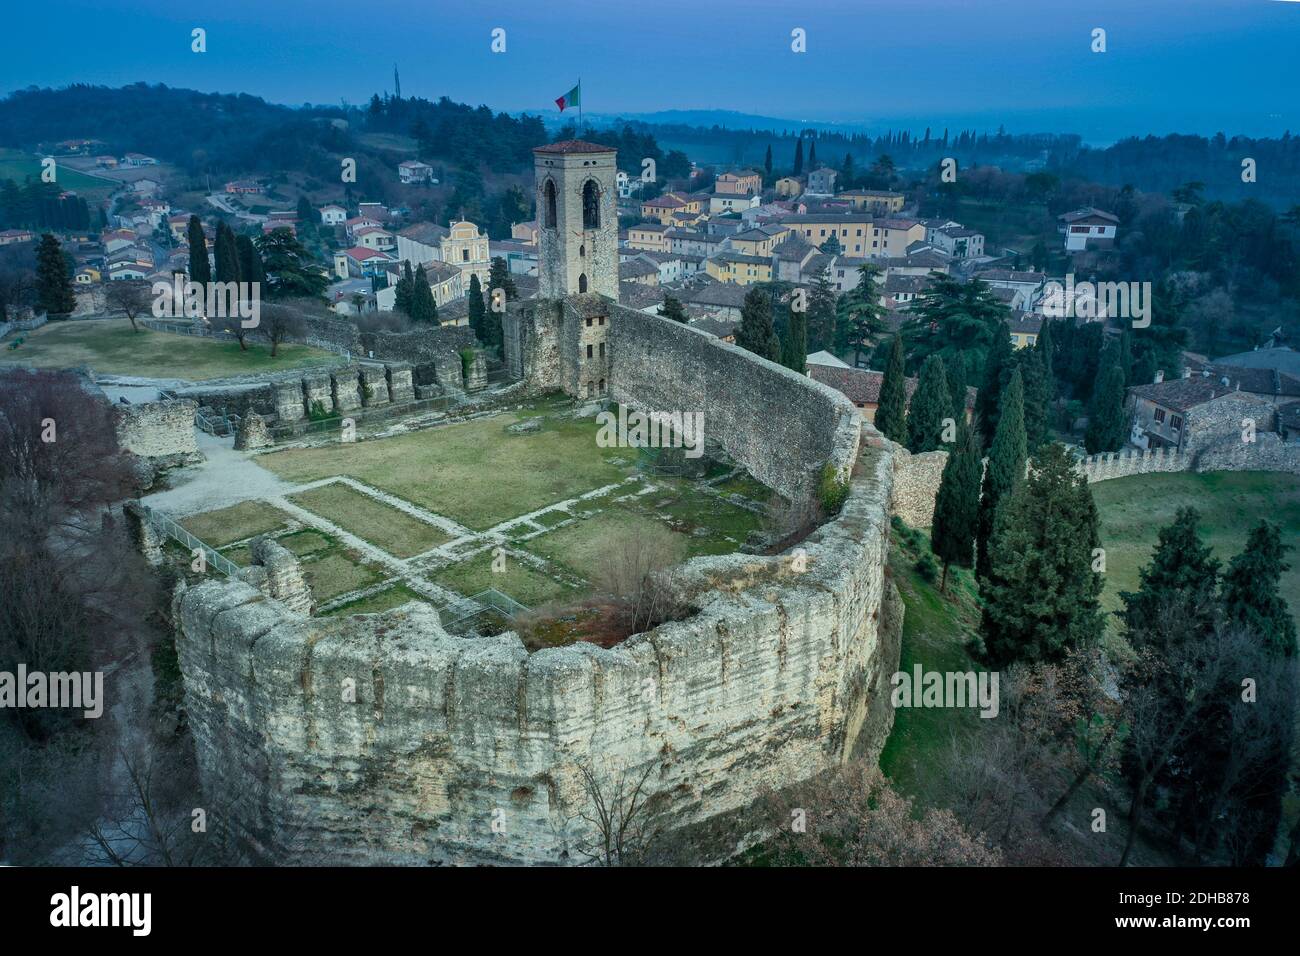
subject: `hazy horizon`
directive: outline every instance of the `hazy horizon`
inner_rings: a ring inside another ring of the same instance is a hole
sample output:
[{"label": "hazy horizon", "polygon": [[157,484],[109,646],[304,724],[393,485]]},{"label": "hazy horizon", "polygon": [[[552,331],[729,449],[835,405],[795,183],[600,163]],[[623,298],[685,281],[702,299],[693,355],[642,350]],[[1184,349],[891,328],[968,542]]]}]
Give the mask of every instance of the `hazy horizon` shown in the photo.
[{"label": "hazy horizon", "polygon": [[[1012,0],[973,8],[966,0],[921,0],[898,6],[863,0],[815,0],[799,8],[772,0],[702,7],[680,0],[665,0],[641,6],[558,0],[543,7],[421,4],[415,13],[388,11],[359,17],[341,0],[225,1],[221,5],[135,0],[126,16],[108,17],[92,0],[52,0],[8,12],[12,27],[0,40],[0,90],[87,84],[118,86],[141,81],[210,92],[246,93],[285,105],[363,103],[373,93],[393,90],[393,64],[401,70],[402,93],[556,117],[554,100],[582,77],[585,111],[607,115],[722,109],[798,122],[850,124],[866,128],[1007,128],[1008,132],[1073,132],[1098,145],[1131,135],[1179,133],[1272,136],[1298,129],[1300,3],[1277,0],[1156,0],[1139,8],[1109,0],[1082,9],[1064,0]],[[207,53],[190,52],[190,30],[207,30]],[[790,32],[805,29],[808,53],[792,53]],[[1106,29],[1107,53],[1092,53],[1092,29]],[[495,28],[506,30],[506,53],[489,49]],[[82,24],[87,41],[70,41],[67,24]]]}]

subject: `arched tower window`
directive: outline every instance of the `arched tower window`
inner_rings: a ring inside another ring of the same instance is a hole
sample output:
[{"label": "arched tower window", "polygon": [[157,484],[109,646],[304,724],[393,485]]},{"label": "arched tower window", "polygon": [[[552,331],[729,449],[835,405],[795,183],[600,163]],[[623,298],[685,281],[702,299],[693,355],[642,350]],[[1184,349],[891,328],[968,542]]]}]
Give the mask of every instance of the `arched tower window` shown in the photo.
[{"label": "arched tower window", "polygon": [[578,290],[581,293],[586,293],[588,290],[588,282],[586,274],[583,273],[579,275]]},{"label": "arched tower window", "polygon": [[554,182],[548,178],[544,187],[544,228],[556,229],[557,221],[557,203],[556,188]]},{"label": "arched tower window", "polygon": [[588,180],[583,186],[583,229],[600,229],[600,189],[594,180]]}]

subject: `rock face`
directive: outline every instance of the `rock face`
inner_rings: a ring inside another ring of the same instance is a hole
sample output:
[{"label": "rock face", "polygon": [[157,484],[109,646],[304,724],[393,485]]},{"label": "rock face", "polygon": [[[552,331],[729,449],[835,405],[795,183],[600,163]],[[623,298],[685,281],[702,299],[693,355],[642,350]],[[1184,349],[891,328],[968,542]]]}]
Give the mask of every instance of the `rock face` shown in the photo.
[{"label": "rock face", "polygon": [[270,446],[273,442],[268,428],[264,419],[255,412],[249,411],[241,418],[239,427],[235,437],[234,446],[236,450],[251,450]]},{"label": "rock face", "polygon": [[[415,603],[378,615],[305,620],[246,583],[211,581],[177,593],[174,607],[186,698],[207,798],[250,850],[280,861],[411,864],[431,862],[578,862],[577,846],[591,837],[583,767],[607,785],[621,774],[649,771],[647,807],[667,827],[688,826],[749,805],[765,786],[782,787],[843,762],[863,735],[874,691],[897,666],[897,650],[884,654],[879,633],[893,466],[887,448],[865,450],[842,513],[804,541],[802,556],[698,558],[677,569],[674,585],[699,612],[608,649],[582,644],[528,653],[514,633],[470,640],[445,633],[433,609]],[[882,740],[893,710],[876,706],[867,739]]]},{"label": "rock face", "polygon": [[203,460],[195,436],[195,415],[198,406],[193,400],[164,400],[155,402],[114,406],[117,418],[117,436],[122,448],[147,461],[154,470],[181,466]]},{"label": "rock face", "polygon": [[361,394],[359,384],[358,371],[355,366],[335,371],[331,373],[333,407],[335,411],[342,413],[353,411],[361,408]]},{"label": "rock face", "polygon": [[296,379],[289,381],[277,383],[274,387],[274,399],[276,415],[279,421],[289,423],[299,421],[305,417],[303,382]]},{"label": "rock face", "polygon": [[311,590],[304,577],[299,559],[291,552],[270,538],[260,537],[253,542],[250,551],[253,563],[242,572],[244,581],[282,604],[289,612],[299,615],[311,614],[314,606]]}]

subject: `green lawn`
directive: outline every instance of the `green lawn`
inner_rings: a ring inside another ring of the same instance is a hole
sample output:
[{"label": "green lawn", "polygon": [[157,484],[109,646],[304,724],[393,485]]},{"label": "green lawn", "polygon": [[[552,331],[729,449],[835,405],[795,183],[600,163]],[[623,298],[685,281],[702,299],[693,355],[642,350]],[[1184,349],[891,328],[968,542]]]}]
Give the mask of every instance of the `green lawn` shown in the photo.
[{"label": "green lawn", "polygon": [[449,536],[440,529],[387,504],[376,500],[343,483],[333,483],[292,495],[289,500],[336,524],[345,530],[397,557],[406,558],[425,552],[449,540]]},{"label": "green lawn", "polygon": [[[302,345],[281,345],[277,358],[271,358],[269,345],[254,342],[243,352],[237,343],[143,329],[133,333],[128,319],[53,321],[35,331],[11,335],[0,348],[0,362],[14,362],[43,368],[64,368],[87,365],[99,373],[201,381],[223,377],[328,364],[338,360],[332,353]],[[19,336],[25,340],[16,350],[7,346]]]},{"label": "green lawn", "polygon": [[633,542],[645,543],[661,552],[671,564],[679,563],[687,554],[690,538],[672,531],[663,524],[653,519],[616,508],[612,508],[587,519],[578,521],[530,540],[527,545],[528,550],[559,564],[589,581],[596,581],[612,560],[616,560],[626,544]]},{"label": "green lawn", "polygon": [[423,601],[428,604],[426,599],[401,582],[362,598],[343,604],[325,613],[330,616],[334,616],[381,612],[414,601]]},{"label": "green lawn", "polygon": [[[975,586],[969,571],[950,570],[948,596],[940,593],[937,581],[928,581],[914,567],[920,555],[930,553],[928,532],[917,532],[910,536],[895,531],[890,542],[890,571],[904,601],[905,611],[899,670],[910,674],[918,662],[924,671],[959,672],[984,670],[968,654],[965,640],[978,629],[979,613]],[[944,781],[936,766],[955,735],[978,733],[983,722],[976,710],[949,708],[896,708],[893,728],[880,757],[880,767],[901,789],[931,806],[943,797]]]},{"label": "green lawn", "polygon": [[499,572],[492,571],[493,554],[490,549],[470,559],[450,565],[433,575],[436,582],[468,598],[487,589],[497,589],[522,604],[534,608],[574,592],[563,584],[530,567],[514,556],[506,555],[504,570]]},{"label": "green lawn", "polygon": [[383,576],[377,569],[353,559],[349,554],[331,551],[316,559],[303,562],[302,569],[317,604],[325,603],[335,597],[377,583]]},{"label": "green lawn", "polygon": [[[1225,565],[1244,545],[1249,529],[1263,517],[1281,525],[1283,543],[1300,543],[1300,476],[1278,473],[1246,472],[1152,474],[1099,482],[1090,486],[1101,516],[1101,540],[1106,552],[1105,590],[1101,599],[1107,612],[1120,607],[1119,592],[1137,588],[1139,568],[1149,562],[1159,529],[1171,523],[1178,507],[1193,506],[1201,513],[1202,539],[1213,548],[1215,554]],[[1291,569],[1282,576],[1281,591],[1300,622],[1300,550],[1288,554]]]},{"label": "green lawn", "polygon": [[247,501],[230,507],[188,516],[179,521],[185,529],[211,547],[221,548],[231,543],[274,531],[286,527],[290,519],[288,515],[269,504],[258,501]]},{"label": "green lawn", "polygon": [[301,483],[344,474],[454,520],[474,530],[485,530],[505,520],[617,481],[629,474],[628,466],[611,463],[621,449],[600,449],[595,442],[597,427],[593,419],[575,420],[566,416],[544,417],[541,431],[523,434],[510,434],[504,429],[525,415],[507,413],[476,421],[433,428],[394,437],[306,449],[289,449],[257,457],[257,463],[288,480]]},{"label": "green lawn", "polygon": [[[55,175],[57,184],[61,189],[75,192],[93,206],[94,202],[107,196],[116,189],[116,184],[106,179],[88,175],[60,162],[60,157],[56,157]],[[0,179],[13,179],[20,187],[28,177],[39,179],[42,172],[41,157],[20,150],[4,148],[0,150]]]}]

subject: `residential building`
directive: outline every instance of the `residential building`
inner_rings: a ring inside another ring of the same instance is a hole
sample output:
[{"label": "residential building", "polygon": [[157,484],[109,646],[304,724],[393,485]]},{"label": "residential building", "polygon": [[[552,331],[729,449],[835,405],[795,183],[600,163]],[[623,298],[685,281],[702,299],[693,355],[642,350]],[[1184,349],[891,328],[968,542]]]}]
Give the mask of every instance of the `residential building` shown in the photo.
[{"label": "residential building", "polygon": [[1114,214],[1091,207],[1083,207],[1058,216],[1058,232],[1065,237],[1065,248],[1068,253],[1095,248],[1108,248],[1113,244],[1117,234],[1118,218]]},{"label": "residential building", "polygon": [[431,184],[436,182],[433,176],[433,166],[417,161],[409,160],[399,164],[398,169],[400,182],[404,184]]},{"label": "residential building", "polygon": [[866,254],[873,257],[899,257],[907,255],[910,245],[925,238],[925,226],[917,220],[905,219],[885,219],[872,222],[871,237],[871,248]]},{"label": "residential building", "polygon": [[714,190],[719,194],[742,195],[756,195],[762,192],[762,173],[751,168],[742,170],[725,172],[716,177]]},{"label": "residential building", "polygon": [[334,226],[344,224],[348,218],[347,213],[345,208],[336,204],[328,204],[320,208],[319,213],[322,224],[330,226]]},{"label": "residential building", "polygon": [[839,200],[846,200],[856,208],[881,216],[898,215],[905,206],[905,195],[901,193],[866,189],[853,189],[839,192],[835,198]]},{"label": "residential building", "polygon": [[1020,311],[1014,311],[1004,322],[1008,327],[1013,348],[1018,349],[1035,346],[1043,324],[1043,316],[1032,313]]},{"label": "residential building", "polygon": [[672,250],[668,235],[672,227],[660,222],[654,223],[643,223],[629,227],[627,231],[626,247],[639,250],[667,252]]},{"label": "residential building", "polygon": [[954,259],[963,259],[984,256],[985,242],[984,235],[975,230],[959,226],[953,226],[935,231],[931,239],[927,228],[927,242]]},{"label": "residential building", "polygon": [[740,285],[770,281],[772,277],[772,265],[769,257],[743,255],[731,252],[724,251],[705,261],[706,273],[721,282],[731,282]]},{"label": "residential building", "polygon": [[838,175],[837,171],[829,167],[821,167],[809,173],[807,177],[807,186],[806,193],[810,196],[833,196],[835,191],[835,181]]},{"label": "residential building", "polygon": [[744,211],[758,207],[761,203],[761,198],[756,194],[740,194],[714,193],[709,195],[709,211],[711,215],[730,213],[742,214]]},{"label": "residential building", "polygon": [[1127,405],[1131,418],[1131,442],[1141,448],[1162,447],[1190,451],[1229,436],[1239,442],[1243,418],[1255,421],[1256,430],[1262,432],[1273,431],[1275,422],[1273,409],[1265,399],[1235,389],[1212,377],[1192,375],[1177,379],[1129,387]]},{"label": "residential building", "polygon": [[538,245],[538,224],[536,220],[532,220],[512,225],[511,230],[512,239],[534,246]]},{"label": "residential building", "polygon": [[354,230],[353,237],[356,244],[363,248],[375,249],[380,251],[395,253],[397,249],[396,237],[390,231],[377,227],[366,227]]},{"label": "residential building", "polygon": [[873,223],[871,217],[860,213],[845,215],[793,215],[781,217],[778,222],[799,234],[808,242],[821,248],[833,235],[837,240],[842,254],[851,257],[861,257],[878,254],[871,247]]},{"label": "residential building", "polygon": [[803,191],[803,184],[798,178],[792,177],[783,177],[775,181],[774,190],[777,196],[783,198],[794,198],[799,196]]}]

